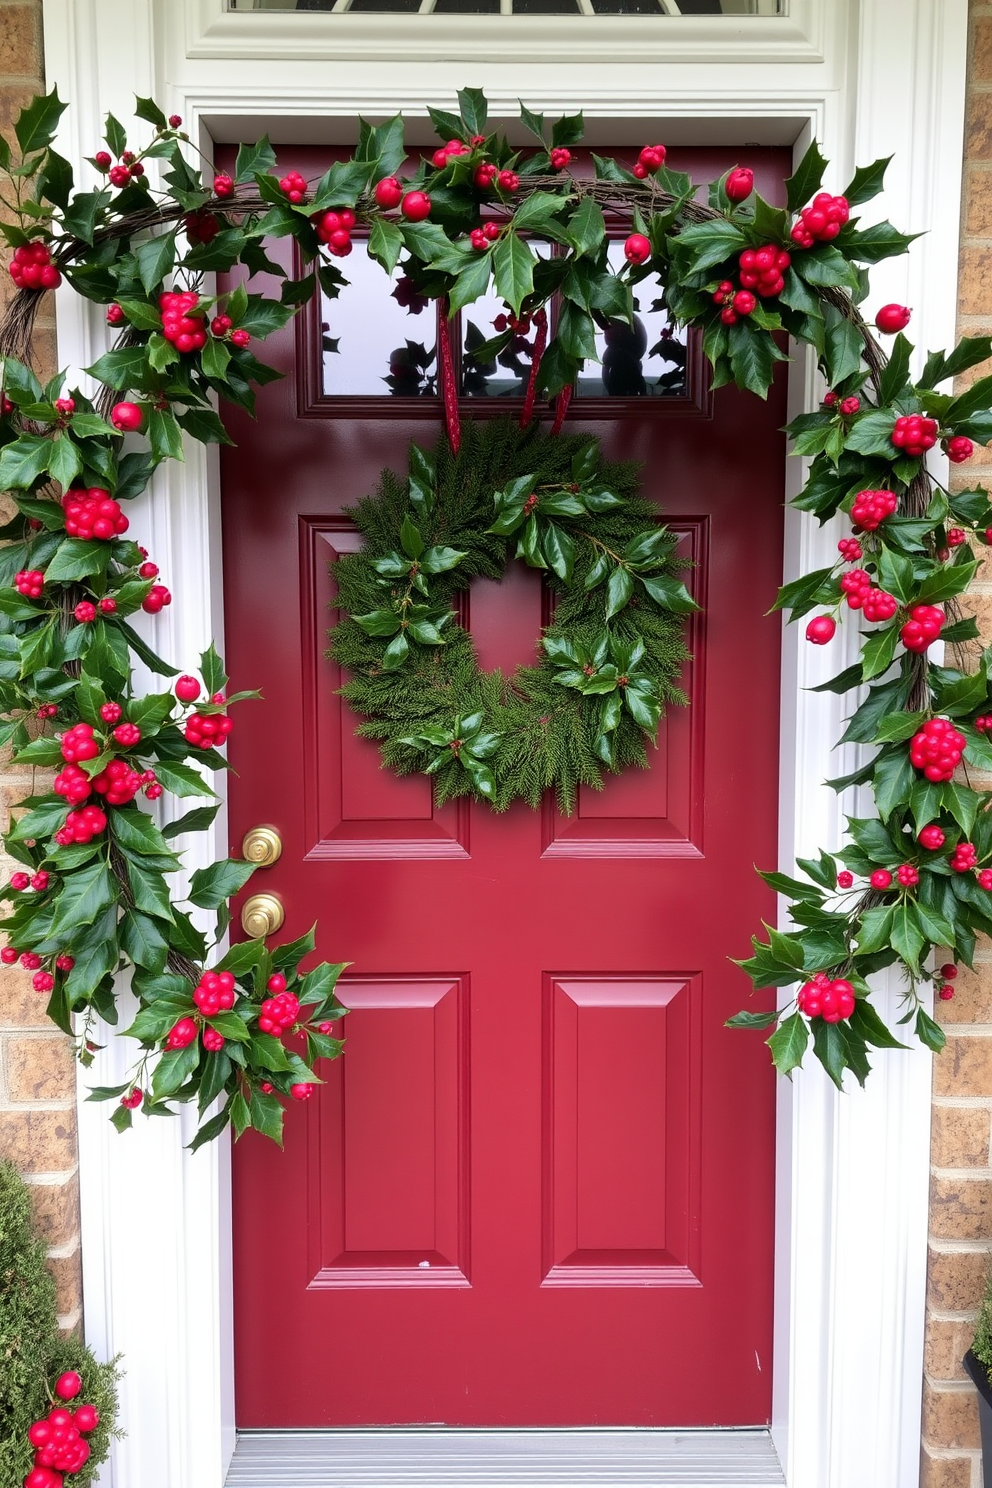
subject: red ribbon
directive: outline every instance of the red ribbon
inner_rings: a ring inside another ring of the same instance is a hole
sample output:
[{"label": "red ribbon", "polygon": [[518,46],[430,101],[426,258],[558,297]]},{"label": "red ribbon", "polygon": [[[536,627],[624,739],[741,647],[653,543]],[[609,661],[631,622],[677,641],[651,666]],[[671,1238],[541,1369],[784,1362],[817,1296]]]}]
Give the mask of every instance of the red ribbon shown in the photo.
[{"label": "red ribbon", "polygon": [[441,301],[441,320],[439,336],[439,355],[442,391],[448,439],[453,453],[457,454],[460,447],[460,423],[458,403],[458,392],[455,381],[448,315],[448,302],[446,298]]},{"label": "red ribbon", "polygon": [[560,433],[573,393],[573,386],[569,383],[559,393],[556,402],[556,409],[554,421],[551,431],[552,435],[556,435]]},{"label": "red ribbon", "polygon": [[531,369],[520,419],[519,426],[522,430],[529,425],[533,416],[537,386],[537,382],[541,361],[547,340],[547,322],[545,321],[537,326]]}]

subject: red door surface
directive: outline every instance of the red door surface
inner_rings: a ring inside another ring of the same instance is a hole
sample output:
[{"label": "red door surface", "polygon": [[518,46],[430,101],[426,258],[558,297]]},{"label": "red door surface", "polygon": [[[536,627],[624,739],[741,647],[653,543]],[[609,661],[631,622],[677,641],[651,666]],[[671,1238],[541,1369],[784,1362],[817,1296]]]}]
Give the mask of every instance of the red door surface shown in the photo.
[{"label": "red door surface", "polygon": [[[285,1151],[249,1133],[234,1152],[234,1209],[238,1423],[249,1428],[439,1422],[461,1425],[727,1425],[767,1421],[771,1388],[774,1090],[762,1041],[723,1027],[747,996],[747,982],[727,958],[746,954],[751,932],[775,907],[752,865],[776,860],[779,624],[766,617],[781,571],[784,379],[765,403],[729,388],[710,397],[692,344],[685,387],[666,397],[608,398],[592,379],[573,401],[570,425],[601,436],[607,456],[641,462],[645,487],[696,563],[690,582],[705,611],[692,625],[687,707],[670,713],[649,771],[633,771],[582,797],[574,818],[520,804],[501,817],[474,803],[433,809],[428,781],[388,774],[335,693],[340,677],[325,655],[333,594],[327,562],[357,542],[343,510],[373,488],[383,465],[404,471],[409,439],[430,443],[441,430],[429,375],[430,316],[408,317],[426,395],[414,402],[369,379],[360,357],[398,307],[380,270],[367,275],[360,250],[343,266],[355,283],[351,311],[325,306],[325,356],[316,316],[267,343],[287,377],[262,391],[257,425],[234,413],[222,470],[227,650],[233,686],[261,686],[265,702],[247,705],[232,740],[231,842],[262,821],[282,832],[283,858],[252,883],[283,897],[288,938],[319,922],[318,956],[354,963],[341,988],[347,1049],[312,1102],[288,1112]],[[468,596],[469,623],[484,665],[510,667],[531,657],[542,621],[541,577],[515,564],[502,584],[476,583]],[[684,151],[677,164],[710,179],[735,161],[713,150]],[[773,200],[789,162],[779,152],[752,150]],[[283,151],[279,162],[314,176],[327,162],[317,151]]]}]

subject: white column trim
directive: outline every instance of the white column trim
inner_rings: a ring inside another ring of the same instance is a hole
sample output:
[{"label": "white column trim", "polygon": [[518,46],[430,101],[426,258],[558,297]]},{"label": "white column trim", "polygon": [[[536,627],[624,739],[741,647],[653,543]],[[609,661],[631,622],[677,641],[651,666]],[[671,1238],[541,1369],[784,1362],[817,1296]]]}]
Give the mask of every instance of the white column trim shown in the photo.
[{"label": "white column trim", "polygon": [[[71,105],[59,147],[76,162],[97,149],[103,111],[130,120],[133,93],[150,94],[183,117],[201,144],[271,126],[296,139],[345,138],[354,113],[423,112],[470,78],[509,114],[518,96],[550,109],[580,106],[606,138],[627,119],[664,120],[668,139],[820,140],[833,165],[829,184],[840,190],[853,164],[896,151],[883,208],[898,224],[930,233],[904,258],[875,271],[879,297],[915,304],[920,346],[947,346],[953,341],[956,256],[968,0],[793,0],[789,22],[740,22],[759,40],[731,56],[718,30],[662,17],[666,50],[646,56],[632,18],[621,18],[631,60],[612,60],[582,40],[550,69],[519,30],[502,31],[498,51],[456,16],[440,54],[363,61],[355,33],[332,28],[357,17],[304,17],[308,48],[294,50],[269,16],[226,14],[218,0],[45,0],[47,74]],[[776,1217],[777,1281],[773,1432],[791,1488],[911,1488],[917,1484],[926,1244],[930,1058],[920,1050],[879,1055],[867,1092],[837,1096],[817,1066],[780,1085]],[[102,1356],[124,1352],[123,1439],[100,1480],[102,1488],[221,1488],[233,1443],[230,1156],[222,1143],[191,1158],[184,1149],[185,1123],[142,1123],[125,1139],[110,1130],[105,1108],[79,1103],[86,1336]],[[163,649],[186,667],[222,623],[217,462],[193,447],[184,466],[162,472],[136,528],[146,531],[180,601],[154,623]],[[796,853],[841,842],[843,805],[819,782],[846,767],[845,751],[829,752],[845,710],[838,699],[801,690],[843,666],[849,632],[824,655],[789,628],[783,650],[781,858],[788,869]],[[60,361],[78,367],[93,360],[106,335],[97,310],[65,289],[57,300]],[[790,511],[786,520],[786,575],[829,561],[837,535]],[[792,370],[791,399],[796,411],[817,396],[812,371],[802,359]],[[123,1062],[112,1042],[99,1058],[94,1079],[111,1084]],[[786,473],[791,490],[801,477],[795,460]]]}]

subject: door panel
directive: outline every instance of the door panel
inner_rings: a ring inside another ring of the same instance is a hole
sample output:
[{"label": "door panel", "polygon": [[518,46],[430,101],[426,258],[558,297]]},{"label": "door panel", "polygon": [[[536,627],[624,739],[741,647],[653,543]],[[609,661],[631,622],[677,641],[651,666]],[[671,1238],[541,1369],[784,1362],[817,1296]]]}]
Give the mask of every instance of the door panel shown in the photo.
[{"label": "door panel", "polygon": [[[228,657],[233,686],[260,685],[265,695],[232,737],[231,844],[259,820],[278,826],[285,844],[279,865],[253,882],[283,896],[288,937],[318,921],[318,956],[353,961],[344,983],[346,1051],[311,1102],[288,1112],[285,1152],[248,1133],[233,1158],[238,1423],[271,1427],[443,1422],[454,1425],[731,1425],[764,1423],[770,1414],[774,1081],[761,1040],[724,1029],[747,985],[731,961],[775,902],[752,869],[776,856],[779,622],[766,616],[781,570],[784,377],[764,404],[731,388],[708,397],[692,345],[682,393],[642,399],[576,398],[568,424],[601,437],[607,457],[640,462],[645,490],[681,537],[703,612],[690,623],[689,706],[669,711],[648,768],[581,793],[574,817],[517,804],[502,816],[465,801],[435,810],[426,779],[393,777],[336,695],[341,679],[326,654],[333,590],[327,563],[357,543],[346,509],[374,487],[382,466],[405,470],[408,440],[431,443],[441,430],[436,399],[369,396],[367,368],[356,399],[320,392],[320,322],[310,320],[266,344],[287,378],[262,390],[257,425],[235,412],[228,422],[239,447],[222,454]],[[501,584],[473,583],[460,612],[487,668],[528,661],[551,610],[539,575],[514,564]],[[764,195],[775,201],[790,163],[784,152],[755,151]],[[710,176],[736,162],[711,151],[681,151],[685,168]],[[313,176],[326,167],[326,154],[296,150],[279,161]],[[489,393],[464,415],[517,406]]]}]

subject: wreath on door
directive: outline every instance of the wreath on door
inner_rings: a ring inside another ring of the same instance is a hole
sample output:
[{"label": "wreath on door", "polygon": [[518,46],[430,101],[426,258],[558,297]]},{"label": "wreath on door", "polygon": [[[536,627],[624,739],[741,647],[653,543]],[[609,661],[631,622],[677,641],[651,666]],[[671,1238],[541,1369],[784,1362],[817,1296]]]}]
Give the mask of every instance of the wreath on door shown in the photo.
[{"label": "wreath on door", "polygon": [[[437,802],[470,793],[500,811],[520,797],[536,807],[546,789],[554,789],[563,812],[573,811],[579,785],[602,788],[604,774],[646,763],[665,705],[687,701],[676,680],[687,657],[682,616],[697,608],[682,579],[677,536],[658,522],[657,509],[639,492],[635,467],[605,462],[597,440],[580,436],[555,436],[504,419],[465,426],[457,453],[444,437],[430,453],[413,444],[406,478],[384,470],[377,491],[352,512],[365,546],[331,565],[345,617],[332,631],[331,654],[350,674],[341,690],[348,705],[365,718],[357,732],[380,741],[383,761],[401,775],[420,770],[432,777]],[[551,620],[535,640],[536,661],[508,674],[483,671],[457,605],[474,578],[500,579],[514,558],[545,573],[552,601]]]}]

